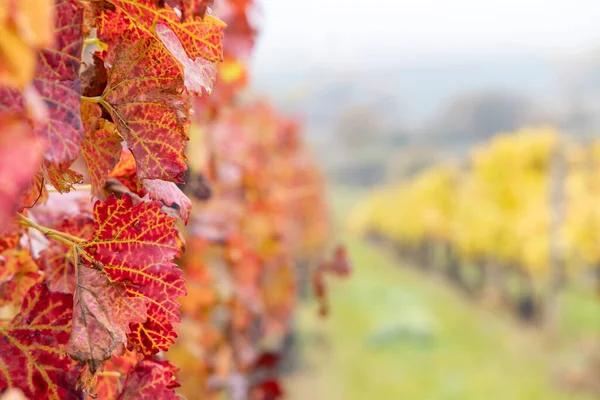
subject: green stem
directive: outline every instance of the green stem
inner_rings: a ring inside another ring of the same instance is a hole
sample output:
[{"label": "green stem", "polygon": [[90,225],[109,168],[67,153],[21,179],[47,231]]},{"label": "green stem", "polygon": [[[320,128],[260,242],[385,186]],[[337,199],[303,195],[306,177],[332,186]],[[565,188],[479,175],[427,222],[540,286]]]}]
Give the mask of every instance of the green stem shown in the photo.
[{"label": "green stem", "polygon": [[66,245],[71,246],[84,242],[85,240],[75,236],[49,228],[40,225],[36,223],[30,219],[19,213],[17,213],[17,217],[21,225],[30,227],[35,229],[39,231],[46,236]]}]

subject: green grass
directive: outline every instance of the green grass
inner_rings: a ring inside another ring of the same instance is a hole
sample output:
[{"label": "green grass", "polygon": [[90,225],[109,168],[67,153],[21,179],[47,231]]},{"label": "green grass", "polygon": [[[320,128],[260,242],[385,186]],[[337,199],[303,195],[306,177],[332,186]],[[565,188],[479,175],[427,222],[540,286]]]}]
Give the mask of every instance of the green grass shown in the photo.
[{"label": "green grass", "polygon": [[[496,315],[464,299],[438,281],[397,265],[398,261],[382,250],[353,237],[343,235],[354,264],[354,275],[347,280],[330,280],[331,315],[325,320],[318,318],[315,303],[303,304],[298,314],[297,323],[300,337],[301,369],[287,379],[288,396],[292,399],[328,400],[397,399],[420,400],[586,400],[592,398],[559,389],[553,381],[554,372],[552,365],[555,359],[539,340],[539,333]],[[344,216],[358,196],[354,191],[338,190],[333,198],[338,216]],[[575,318],[590,321],[585,312]]]}]

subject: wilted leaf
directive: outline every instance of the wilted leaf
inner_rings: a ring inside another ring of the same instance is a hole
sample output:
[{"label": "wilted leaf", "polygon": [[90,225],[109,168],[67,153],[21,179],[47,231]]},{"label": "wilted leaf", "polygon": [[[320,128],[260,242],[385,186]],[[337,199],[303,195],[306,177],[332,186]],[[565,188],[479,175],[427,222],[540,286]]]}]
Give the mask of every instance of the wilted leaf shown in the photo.
[{"label": "wilted leaf", "polygon": [[39,400],[48,399],[61,400],[66,398],[66,394],[71,388],[65,385],[68,380],[67,374],[72,362],[66,354],[64,349],[69,337],[72,311],[72,296],[68,294],[62,294],[49,291],[45,285],[39,284],[31,288],[24,300],[21,311],[8,325],[0,325],[0,391],[10,387],[20,388],[28,398]]},{"label": "wilted leaf", "polygon": [[104,361],[115,355],[120,354],[127,344],[127,336],[130,324],[139,323],[146,321],[146,301],[142,298],[128,297],[124,285],[117,283],[111,283],[104,272],[80,264],[77,269],[77,284],[74,296],[73,325],[70,339],[67,345],[67,352],[74,359],[88,365],[90,372],[94,374]]},{"label": "wilted leaf", "polygon": [[159,400],[178,400],[179,398],[176,394],[174,388],[179,387],[179,383],[175,379],[175,374],[177,370],[174,366],[167,361],[159,361],[147,358],[141,361],[130,371],[124,384],[123,389],[118,397],[118,400],[133,400],[145,398]]},{"label": "wilted leaf", "polygon": [[160,203],[153,202],[142,202],[134,207],[130,195],[124,195],[120,200],[111,195],[105,202],[97,202],[94,210],[95,232],[90,240],[79,245],[80,260],[88,265],[101,268],[113,283],[123,283],[129,296],[143,298],[147,303],[148,319],[143,323],[132,324],[128,343],[144,354],[153,354],[161,350],[167,350],[177,336],[171,323],[180,321],[178,297],[186,296],[185,284],[180,271],[172,261],[179,251],[176,240],[177,232],[174,226],[175,220],[162,212]]}]

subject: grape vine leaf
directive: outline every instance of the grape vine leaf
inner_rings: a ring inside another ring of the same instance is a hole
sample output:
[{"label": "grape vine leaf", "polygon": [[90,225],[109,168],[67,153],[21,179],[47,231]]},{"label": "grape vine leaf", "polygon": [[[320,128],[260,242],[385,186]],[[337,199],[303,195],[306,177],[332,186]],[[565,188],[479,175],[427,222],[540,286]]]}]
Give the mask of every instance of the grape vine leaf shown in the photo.
[{"label": "grape vine leaf", "polygon": [[123,150],[119,162],[109,176],[116,179],[124,185],[131,191],[141,197],[147,196],[151,199],[157,201],[161,201],[168,207],[178,210],[179,216],[184,222],[188,221],[192,206],[191,200],[173,183],[160,180],[156,180],[146,179],[141,185],[136,176],[136,162],[130,151]]},{"label": "grape vine leaf", "polygon": [[223,32],[226,26],[223,22],[212,16],[206,14],[203,18],[188,16],[184,22],[168,4],[162,8],[158,8],[155,0],[106,0],[115,7],[110,7],[106,4],[102,4],[98,25],[98,35],[104,42],[110,42],[120,37],[127,31],[132,34],[136,39],[144,37],[151,37],[158,39],[155,27],[159,24],[166,26],[173,31],[181,43],[189,59],[194,60],[203,59],[213,62],[223,60]]},{"label": "grape vine leaf", "polygon": [[67,345],[67,353],[74,359],[88,365],[90,373],[94,374],[103,363],[112,356],[120,354],[127,344],[127,336],[130,324],[141,323],[146,321],[146,300],[138,297],[128,297],[124,285],[110,282],[104,272],[80,264],[77,269],[77,283],[74,296],[73,325],[70,339]]},{"label": "grape vine leaf", "polygon": [[157,35],[163,44],[181,65],[183,68],[184,82],[185,86],[190,92],[200,96],[203,90],[210,94],[213,84],[216,79],[217,69],[213,63],[203,58],[190,59],[187,55],[180,40],[168,26],[161,24],[156,24],[155,30]]},{"label": "grape vine leaf", "polygon": [[20,312],[12,321],[5,325],[0,325],[0,384],[0,392],[12,386],[21,389],[29,399],[47,399],[58,400],[65,399],[67,393],[70,389],[66,383],[69,379],[68,375],[72,362],[65,353],[64,348],[68,340],[71,326],[72,306],[72,295],[52,292],[43,284],[37,284],[30,289],[25,298]]},{"label": "grape vine leaf", "polygon": [[145,180],[144,185],[150,198],[157,201],[163,201],[165,205],[179,209],[179,214],[182,220],[187,223],[192,208],[192,204],[189,198],[173,183],[160,180]]},{"label": "grape vine leaf", "polygon": [[0,306],[7,304],[20,304],[22,300],[31,287],[42,281],[43,277],[38,268],[29,251],[21,249],[10,249],[0,253]]},{"label": "grape vine leaf", "polygon": [[123,149],[121,153],[120,158],[117,164],[108,176],[117,180],[127,187],[130,191],[135,193],[142,197],[146,194],[143,190],[137,177],[137,169],[135,159],[129,150]]},{"label": "grape vine leaf", "polygon": [[138,363],[129,373],[125,381],[123,389],[117,399],[120,400],[131,400],[143,398],[150,398],[158,400],[178,400],[179,398],[176,394],[174,388],[179,387],[179,383],[175,379],[175,374],[177,370],[172,364],[167,361],[159,361],[147,358]]},{"label": "grape vine leaf", "polygon": [[108,84],[102,96],[102,105],[106,107],[136,161],[138,179],[160,179],[182,183],[181,177],[186,168],[184,150],[187,139],[187,128],[189,109],[188,101],[184,93],[183,83],[179,67],[157,42],[150,38],[136,40],[124,37],[118,46],[108,49],[105,62],[111,66],[108,70]]},{"label": "grape vine leaf", "polygon": [[[68,169],[71,164],[78,156],[83,135],[80,113],[80,97],[79,70],[83,39],[81,31],[82,9],[67,0],[56,0],[54,11],[56,19],[55,34],[55,45],[39,52],[33,84],[46,106],[48,117],[46,121],[34,120],[34,133],[46,141],[44,172],[47,179],[61,192],[68,191],[74,182],[78,182],[80,178]],[[15,88],[4,87],[0,89],[0,110],[7,110],[19,115],[27,115],[28,106],[26,97]]]},{"label": "grape vine leaf", "polygon": [[[9,228],[9,221],[20,206],[21,194],[31,183],[42,159],[43,143],[33,135],[25,121],[9,115],[0,115],[0,235]],[[15,168],[18,164],[19,168]]]},{"label": "grape vine leaf", "polygon": [[181,270],[176,267],[172,260],[179,252],[177,241],[177,232],[174,226],[175,220],[162,212],[160,202],[142,202],[134,206],[131,197],[126,194],[120,199],[112,195],[105,201],[96,203],[94,209],[94,233],[91,239],[78,245],[80,261],[88,266],[101,268],[107,275],[112,283],[122,283],[129,296],[144,299],[147,303],[147,321],[130,325],[131,332],[128,336],[129,347],[148,355],[167,350],[177,336],[171,323],[180,321],[178,297],[186,296],[186,289]]},{"label": "grape vine leaf", "polygon": [[[114,400],[118,396],[120,387],[121,389],[129,371],[140,361],[141,357],[136,351],[125,351],[124,354],[117,357],[111,357],[105,364],[103,370],[106,373],[99,376],[96,374],[96,383],[93,387],[95,394],[99,399],[108,400]],[[115,372],[118,374],[111,374],[111,372]]]},{"label": "grape vine leaf", "polygon": [[53,40],[53,0],[32,0],[26,3],[16,0],[9,0],[0,2],[0,84],[13,85],[18,88],[23,89],[33,77],[36,63],[36,55],[39,48],[51,45]]},{"label": "grape vine leaf", "polygon": [[209,7],[211,7],[215,0],[166,0],[167,4],[174,8],[177,7],[182,13],[182,21],[191,17],[198,17],[203,18],[205,15]]},{"label": "grape vine leaf", "polygon": [[102,113],[98,104],[84,101],[81,108],[82,112],[82,117],[84,125],[85,135],[81,148],[83,157],[87,167],[92,188],[91,192],[95,197],[102,198],[103,189],[109,174],[118,163],[122,147],[121,144],[122,139],[113,123],[102,118],[100,118]]},{"label": "grape vine leaf", "polygon": [[[76,255],[73,248],[64,244],[55,241],[51,241],[48,247],[41,252],[38,263],[45,273],[45,282],[52,291],[71,293],[75,293],[75,275]],[[45,224],[50,228],[84,239],[90,239],[94,230],[93,219],[90,215],[84,213],[68,218],[64,218],[54,222]]]}]

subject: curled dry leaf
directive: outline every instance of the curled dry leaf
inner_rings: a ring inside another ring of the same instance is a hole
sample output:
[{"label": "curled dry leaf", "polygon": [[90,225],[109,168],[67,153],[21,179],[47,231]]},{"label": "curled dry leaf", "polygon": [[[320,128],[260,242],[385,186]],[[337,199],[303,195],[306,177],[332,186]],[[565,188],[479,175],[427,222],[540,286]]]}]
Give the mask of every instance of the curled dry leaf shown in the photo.
[{"label": "curled dry leaf", "polygon": [[73,325],[71,335],[67,347],[67,352],[72,358],[85,364],[89,367],[89,371],[94,374],[102,364],[112,356],[121,354],[127,343],[127,336],[130,332],[129,324],[142,323],[146,321],[146,299],[138,297],[129,297],[123,284],[111,283],[104,272],[80,264],[77,269],[77,282],[74,295]]}]

